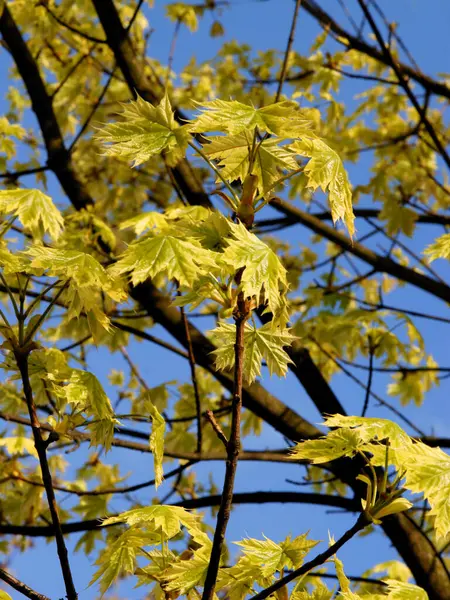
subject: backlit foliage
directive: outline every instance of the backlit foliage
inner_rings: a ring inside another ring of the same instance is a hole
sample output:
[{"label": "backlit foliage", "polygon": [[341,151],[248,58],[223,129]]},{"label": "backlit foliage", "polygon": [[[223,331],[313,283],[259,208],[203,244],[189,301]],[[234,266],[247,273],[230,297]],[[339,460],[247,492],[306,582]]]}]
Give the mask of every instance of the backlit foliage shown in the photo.
[{"label": "backlit foliage", "polygon": [[[403,408],[420,407],[439,386],[445,372],[432,353],[424,318],[448,327],[448,318],[433,314],[435,304],[408,303],[410,289],[449,301],[449,288],[438,270],[450,257],[449,189],[442,173],[450,131],[442,108],[425,86],[425,116],[411,103],[409,75],[401,82],[386,60],[357,49],[341,36],[329,47],[330,27],[320,32],[306,56],[290,48],[284,87],[276,97],[284,56],[273,49],[256,53],[245,43],[222,40],[224,3],[166,3],[164,13],[174,53],[179,32],[201,32],[205,24],[219,51],[204,64],[188,58],[179,70],[148,55],[150,1],[0,2],[0,31],[12,65],[0,120],[0,328],[2,355],[0,465],[0,552],[6,556],[30,549],[27,531],[56,534],[50,490],[55,493],[62,533],[79,532],[76,549],[88,555],[92,567],[90,584],[100,598],[125,577],[134,582],[139,598],[196,600],[204,594],[213,547],[215,520],[200,510],[219,506],[222,479],[196,467],[205,460],[225,460],[233,441],[233,407],[242,395],[242,459],[277,462],[297,473],[303,468],[309,500],[357,513],[355,531],[367,537],[383,526],[400,555],[399,561],[373,557],[373,567],[357,582],[346,576],[341,560],[320,541],[294,523],[284,540],[243,537],[222,548],[214,599],[245,600],[282,581],[270,597],[279,600],[427,600],[444,576],[450,540],[450,456],[406,417]],[[278,432],[281,450],[249,450],[268,424]],[[338,374],[347,375],[362,388],[362,410],[353,386],[338,399],[331,388]],[[308,395],[325,418],[320,429],[301,416]],[[273,376],[290,379],[280,400],[263,387]],[[348,106],[344,90],[348,74],[365,86]],[[192,377],[183,379],[175,365],[164,382],[157,369],[186,360]],[[420,237],[419,226],[442,225],[446,231]],[[292,395],[290,368],[307,392]],[[443,570],[435,578],[422,575],[431,561]],[[109,29],[116,7],[123,37]],[[273,488],[261,462],[261,489]],[[300,223],[306,228],[283,236],[277,232]],[[422,537],[409,554],[400,546]],[[292,584],[281,585],[290,572],[300,571]],[[440,560],[419,555],[437,548]],[[330,567],[340,587],[330,585]],[[357,162],[367,148],[371,159]],[[28,64],[19,67],[17,51]]]}]

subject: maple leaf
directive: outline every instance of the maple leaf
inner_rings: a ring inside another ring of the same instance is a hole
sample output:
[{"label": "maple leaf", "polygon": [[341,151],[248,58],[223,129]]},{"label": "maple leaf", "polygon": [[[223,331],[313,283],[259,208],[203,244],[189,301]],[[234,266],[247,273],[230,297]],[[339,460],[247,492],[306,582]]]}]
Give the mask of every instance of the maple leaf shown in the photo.
[{"label": "maple leaf", "polygon": [[109,319],[102,309],[98,299],[98,294],[102,292],[118,303],[126,297],[122,284],[118,279],[111,276],[93,256],[79,251],[48,248],[39,246],[34,246],[22,254],[31,257],[31,267],[39,273],[44,271],[50,276],[60,277],[70,283],[65,293],[65,299],[68,306],[67,319],[77,318],[85,310],[90,329],[95,339],[99,338],[101,329],[109,331],[110,327]]},{"label": "maple leaf", "polygon": [[364,443],[357,431],[353,430],[340,429],[331,432],[326,436],[313,440],[308,440],[298,443],[292,451],[290,455],[293,460],[309,460],[314,464],[319,464],[324,463],[346,456],[352,456],[359,450],[363,449]]},{"label": "maple leaf", "polygon": [[[230,136],[217,136],[209,138],[212,143],[204,145],[203,152],[211,159],[219,160],[218,165],[221,169],[222,176],[229,181],[239,180],[243,182],[250,169],[249,155],[252,144],[252,135],[246,130],[236,135]],[[280,177],[280,171],[293,170],[298,169],[298,164],[294,157],[294,153],[287,148],[279,145],[283,140],[279,138],[270,138],[257,145],[257,151],[251,172],[258,177],[258,190],[262,194],[271,189]]]},{"label": "maple leaf", "polygon": [[434,526],[438,540],[444,539],[450,532],[450,456],[438,448],[432,448],[420,442],[412,443],[407,449],[396,449],[402,469],[406,470],[404,487],[415,493],[423,493],[424,498],[428,500],[431,507],[430,516],[434,516]]},{"label": "maple leaf", "polygon": [[163,478],[163,472],[164,444],[164,437],[166,422],[156,407],[151,400],[151,393],[149,389],[145,393],[142,399],[145,404],[146,411],[150,415],[152,422],[152,431],[150,435],[149,442],[150,448],[152,452],[154,461],[155,486],[156,490],[162,482]]},{"label": "maple leaf", "polygon": [[131,273],[131,280],[134,286],[150,277],[154,277],[160,274],[164,274],[170,279],[175,278],[182,285],[191,286],[204,269],[214,264],[213,256],[193,240],[189,241],[180,239],[170,235],[160,235],[153,237],[148,237],[131,244],[122,256],[108,271],[115,276],[126,273]]},{"label": "maple leaf", "polygon": [[62,232],[64,224],[64,220],[60,212],[56,207],[50,197],[38,190],[18,189],[13,190],[0,190],[0,214],[12,214],[18,217],[23,226],[30,230],[34,238],[41,240],[44,234],[48,233],[53,240],[56,240]]},{"label": "maple leaf", "polygon": [[90,372],[73,369],[68,385],[65,388],[66,397],[68,402],[93,417],[94,421],[88,425],[91,432],[91,445],[103,445],[106,451],[110,450],[114,432],[114,428],[119,423],[114,416],[114,412],[109,399],[97,378]]},{"label": "maple leaf", "polygon": [[216,100],[204,103],[199,107],[201,114],[191,122],[190,130],[194,132],[222,131],[234,134],[238,134],[244,131],[251,131],[256,127],[260,130],[282,137],[294,138],[306,134],[312,135],[317,121],[317,112],[313,109],[300,109],[297,103],[292,101],[286,101],[275,103],[259,109],[253,106],[236,101]]},{"label": "maple leaf", "polygon": [[348,177],[339,155],[322,140],[304,137],[305,138],[290,145],[290,148],[299,154],[311,158],[303,170],[308,180],[308,186],[314,190],[320,187],[325,193],[328,189],[329,201],[333,222],[335,223],[340,220],[344,222],[351,238],[355,232],[354,222],[355,218],[352,207],[352,194]]},{"label": "maple leaf", "polygon": [[[294,338],[287,329],[276,329],[269,323],[258,329],[246,323],[244,333],[244,375],[249,384],[261,373],[261,361],[265,359],[270,373],[285,376],[287,372],[288,364],[292,362],[283,348],[290,345]],[[236,325],[232,324],[221,322],[218,327],[210,332],[212,339],[217,346],[213,353],[216,358],[216,367],[221,370],[228,370],[233,368],[235,360],[235,347]]]},{"label": "maple leaf", "polygon": [[390,579],[383,580],[388,586],[388,591],[387,600],[428,600],[428,594],[421,588],[414,584]]},{"label": "maple leaf", "polygon": [[136,101],[123,105],[122,122],[106,124],[97,134],[96,138],[101,142],[108,145],[105,151],[106,155],[133,161],[133,167],[146,162],[151,156],[160,155],[164,150],[166,159],[168,165],[174,166],[184,155],[190,136],[187,126],[180,126],[175,120],[169,97],[165,95],[158,106],[154,106],[139,96]]},{"label": "maple leaf", "polygon": [[450,260],[450,233],[446,233],[438,238],[430,245],[424,250],[424,255],[429,257],[430,262],[435,260],[439,258]]},{"label": "maple leaf", "polygon": [[221,257],[222,262],[237,270],[245,267],[241,277],[241,287],[246,297],[256,297],[258,305],[267,301],[267,308],[276,318],[283,305],[280,289],[287,289],[286,270],[275,253],[261,240],[253,234],[249,232],[243,224],[239,223],[232,228],[233,239],[228,240],[228,245]]}]

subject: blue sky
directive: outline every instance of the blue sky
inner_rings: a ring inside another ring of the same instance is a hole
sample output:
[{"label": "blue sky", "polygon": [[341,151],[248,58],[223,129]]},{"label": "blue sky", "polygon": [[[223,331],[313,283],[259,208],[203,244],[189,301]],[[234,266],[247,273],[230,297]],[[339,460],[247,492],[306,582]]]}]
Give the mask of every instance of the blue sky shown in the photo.
[{"label": "blue sky", "polygon": [[[220,19],[225,29],[225,37],[213,40],[207,35],[212,19],[207,14],[196,35],[181,29],[174,61],[174,69],[179,70],[194,55],[199,63],[214,56],[224,41],[235,39],[249,43],[254,51],[272,48],[284,50],[293,8],[292,0],[271,0],[263,2],[241,0],[230,3],[232,8],[223,10]],[[329,514],[325,509],[307,505],[238,506],[233,512],[228,531],[228,540],[265,535],[276,540],[282,539],[290,533],[297,535],[309,530],[312,538],[327,540],[329,531],[337,537],[352,524],[354,516]],[[399,32],[424,72],[433,75],[449,71],[448,25],[450,21],[450,3],[446,0],[428,0],[426,7],[418,0],[399,0],[384,7],[389,19],[400,23]],[[38,540],[33,548],[25,554],[14,554],[10,564],[15,574],[31,586],[53,598],[63,597],[64,593],[54,546]],[[296,490],[285,482],[285,478],[300,479],[304,473],[300,467],[295,466],[240,463],[235,491]],[[146,375],[151,386],[173,379],[175,370],[179,380],[189,379],[188,364],[175,359],[168,351],[141,345],[134,342],[130,347],[130,354]],[[378,562],[396,557],[380,530],[372,536],[368,552],[366,539],[356,539],[342,549],[340,554],[349,574],[358,574]],[[443,389],[430,391],[423,408],[408,407],[407,415],[419,421],[423,430],[445,436],[449,431],[450,409],[443,402]],[[264,385],[302,415],[316,424],[321,417],[294,377],[289,375],[286,380],[264,379]],[[163,62],[167,61],[173,28],[164,17],[166,3],[156,0],[154,9],[144,8],[153,31],[149,46],[149,54]],[[400,307],[407,299],[409,307],[445,315],[444,304],[414,289],[414,295],[401,289],[389,298],[390,303]],[[96,587],[85,589],[93,572],[90,559],[78,554],[72,554],[71,560],[80,600],[92,600],[98,597]],[[341,375],[333,378],[333,388],[350,414],[360,412],[365,392]],[[149,455],[138,456],[119,450],[117,456],[123,463],[122,473],[133,472],[129,482],[138,482],[152,476]],[[442,335],[442,324],[429,322],[421,328],[437,361],[448,366],[448,336]],[[111,367],[125,368],[119,356],[110,357],[104,350],[90,350],[91,368],[111,393],[106,377]],[[301,10],[299,18],[294,49],[305,53],[320,30],[313,19]],[[267,426],[262,436],[247,443],[246,448],[277,448],[284,445],[280,435]],[[440,232],[433,226],[417,232],[412,245],[418,253]],[[197,469],[205,478],[211,470],[219,485],[223,476],[223,465],[207,463]],[[120,596],[131,600],[143,598],[142,589],[133,590],[129,582],[119,585]],[[337,3],[322,2],[323,6],[335,14],[346,28],[351,29]],[[290,243],[309,239],[301,227],[292,227],[287,234]],[[9,65],[6,53],[0,49],[0,80],[4,78]],[[345,100],[349,102],[364,87],[354,84],[347,86]],[[378,376],[373,390],[385,397],[386,378]],[[351,166],[350,171],[353,183],[366,175],[361,166]],[[157,325],[154,334],[168,340],[169,336]],[[69,549],[73,548],[77,536],[71,536],[68,540]],[[388,412],[377,409],[377,416],[390,417]],[[146,491],[140,498],[151,500],[152,492]],[[113,502],[113,509],[121,510],[120,502]],[[364,232],[364,224],[357,224],[361,236]],[[169,481],[161,491],[161,497],[170,486]],[[443,275],[448,277],[448,271],[439,266]],[[0,115],[5,105],[0,97]],[[50,188],[57,195],[57,185]],[[347,5],[353,11],[353,1]],[[12,598],[20,597],[13,591]]]}]

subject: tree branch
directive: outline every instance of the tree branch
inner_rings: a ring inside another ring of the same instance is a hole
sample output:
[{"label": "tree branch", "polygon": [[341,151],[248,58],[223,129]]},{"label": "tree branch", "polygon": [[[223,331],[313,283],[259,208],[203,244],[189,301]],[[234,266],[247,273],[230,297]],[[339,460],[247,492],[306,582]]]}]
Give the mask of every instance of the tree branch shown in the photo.
[{"label": "tree branch", "polygon": [[[326,495],[317,493],[297,492],[286,492],[258,491],[260,492],[233,493],[232,503],[237,505],[242,504],[290,503],[311,504],[335,507],[354,512],[359,510],[357,503],[352,499],[339,496]],[[45,526],[0,524],[0,535],[23,535],[31,537],[52,537],[55,533],[52,525]],[[61,525],[64,534],[77,533],[99,529],[103,526],[100,519],[90,519],[88,520],[65,523]],[[221,495],[210,496],[183,500],[173,505],[191,509],[219,506]]]},{"label": "tree branch", "polygon": [[[240,436],[244,367],[244,341],[245,325],[250,315],[250,305],[244,298],[244,294],[240,291],[234,316],[236,330],[235,337],[235,360],[233,390],[232,419],[230,436],[226,446],[227,458],[225,476],[210,557],[202,596],[202,600],[213,600],[214,593],[225,536],[233,501],[233,493],[235,477],[241,446]],[[236,276],[236,283],[240,285],[242,270]]]},{"label": "tree branch", "polygon": [[9,585],[17,591],[23,595],[31,600],[51,600],[46,596],[37,592],[13,576],[6,571],[0,567],[0,579]]},{"label": "tree branch", "polygon": [[44,140],[47,152],[47,164],[57,177],[68,198],[78,210],[94,202],[78,178],[71,163],[70,156],[64,144],[63,138],[53,109],[51,99],[48,95],[37,65],[19,31],[6,4],[0,17],[0,32],[11,53],[31,100],[32,108],[38,120]]},{"label": "tree branch", "polygon": [[418,288],[450,303],[450,287],[423,274],[406,267],[389,258],[377,254],[373,251],[362,245],[356,242],[352,242],[347,236],[337,231],[310,214],[277,198],[271,201],[272,207],[286,215],[349,252],[372,266],[379,272],[387,273]]},{"label": "tree branch", "polygon": [[[336,35],[339,42],[344,44],[348,48],[353,48],[387,66],[391,66],[387,61],[383,53],[376,48],[365,42],[362,39],[351,34],[338,25],[332,17],[319,7],[315,0],[303,0],[302,7],[314,18],[320,23],[323,28],[327,28]],[[421,84],[424,88],[430,92],[444,97],[450,100],[450,88],[445,83],[437,81],[426,75],[400,62],[396,63],[404,76],[410,78]]]},{"label": "tree branch", "polygon": [[312,560],[304,564],[300,567],[287,575],[278,580],[273,584],[261,592],[252,597],[252,600],[263,600],[295,579],[307,573],[312,569],[322,564],[331,557],[347,542],[370,523],[364,513],[361,513],[354,525],[336,542],[330,546],[327,550],[317,556]]},{"label": "tree branch", "polygon": [[58,512],[58,508],[53,487],[53,482],[46,455],[47,445],[48,445],[42,436],[40,423],[36,411],[28,370],[28,353],[21,350],[15,350],[15,356],[17,364],[22,380],[24,393],[27,404],[36,449],[41,467],[42,479],[44,484],[55,535],[58,555],[63,576],[68,600],[77,600],[78,596],[76,592],[70,567],[67,550],[64,539]]}]

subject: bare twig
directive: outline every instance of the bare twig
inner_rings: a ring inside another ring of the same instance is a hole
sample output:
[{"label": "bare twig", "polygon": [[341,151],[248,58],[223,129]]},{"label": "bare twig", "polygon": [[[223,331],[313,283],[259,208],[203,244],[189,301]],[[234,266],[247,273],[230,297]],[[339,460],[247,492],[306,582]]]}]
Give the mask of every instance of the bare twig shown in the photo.
[{"label": "bare twig", "polygon": [[366,388],[365,399],[362,411],[361,416],[364,417],[368,409],[371,392],[372,383],[373,375],[373,362],[374,358],[375,348],[372,342],[371,336],[369,334],[369,370],[367,386]]},{"label": "bare twig", "polygon": [[301,0],[296,0],[295,5],[287,46],[285,51],[283,63],[281,73],[279,79],[278,86],[275,99],[275,103],[279,101],[281,95],[284,82],[286,77],[287,71],[287,67],[292,46],[294,41],[295,31],[298,15],[301,3]]},{"label": "bare twig", "polygon": [[0,567],[0,579],[5,582],[17,591],[31,600],[51,600],[46,596],[37,592],[13,576],[6,571]]}]

